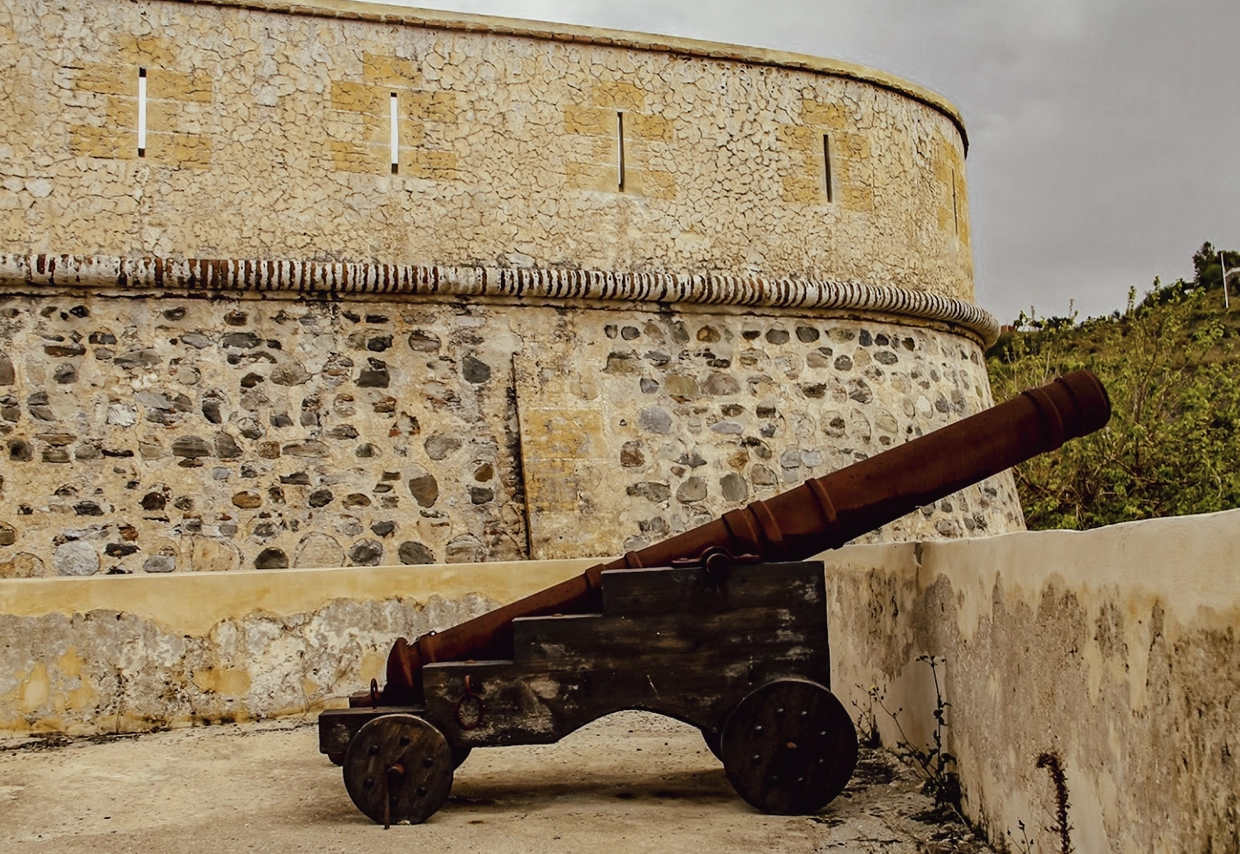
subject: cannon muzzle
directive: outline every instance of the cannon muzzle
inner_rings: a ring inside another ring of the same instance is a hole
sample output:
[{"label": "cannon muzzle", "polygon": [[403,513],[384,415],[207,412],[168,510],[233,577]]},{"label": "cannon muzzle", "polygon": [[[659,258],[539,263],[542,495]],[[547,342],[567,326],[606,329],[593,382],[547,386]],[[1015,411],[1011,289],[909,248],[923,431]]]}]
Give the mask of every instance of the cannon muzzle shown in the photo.
[{"label": "cannon muzzle", "polygon": [[514,618],[559,613],[589,612],[596,604],[603,570],[665,566],[679,560],[699,558],[714,548],[735,556],[752,555],[764,561],[798,561],[841,546],[856,537],[1017,464],[1102,428],[1111,416],[1110,402],[1103,386],[1091,372],[1079,370],[994,407],[895,448],[762,501],[725,513],[721,518],[657,544],[594,567],[578,576],[440,633],[422,636],[413,644],[398,638],[387,661],[387,685],[374,701],[385,706],[415,703],[421,699],[421,667],[432,662],[506,657]]}]

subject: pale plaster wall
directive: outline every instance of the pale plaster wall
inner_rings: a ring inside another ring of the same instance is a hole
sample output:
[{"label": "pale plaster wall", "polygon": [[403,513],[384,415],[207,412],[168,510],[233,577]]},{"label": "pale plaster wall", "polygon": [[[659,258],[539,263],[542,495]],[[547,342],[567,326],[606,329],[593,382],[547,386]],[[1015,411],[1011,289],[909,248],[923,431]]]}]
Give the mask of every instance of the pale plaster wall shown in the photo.
[{"label": "pale plaster wall", "polygon": [[436,566],[250,571],[219,575],[141,575],[116,578],[0,580],[0,731],[8,734],[58,732],[77,734],[141,731],[157,727],[312,714],[364,688],[373,677],[384,682],[384,664],[393,640],[443,629],[582,572],[590,560]]},{"label": "pale plaster wall", "polygon": [[[1023,821],[1042,852],[1060,850],[1048,832],[1055,803],[1049,776],[1033,766],[1040,752],[1057,752],[1066,771],[1073,844],[1079,852],[1233,852],[1239,849],[1240,771],[1234,757],[1240,724],[1240,575],[1240,510],[1215,515],[1155,520],[1084,532],[1019,533],[967,541],[853,546],[826,555],[834,689],[852,711],[862,714],[870,685],[881,688],[912,742],[928,740],[935,698],[924,654],[941,655],[942,692],[948,708],[947,748],[958,757],[966,812],[998,842]],[[9,733],[67,730],[85,732],[307,713],[376,677],[393,637],[445,626],[581,571],[588,561],[443,567],[358,568],[152,577],[0,581],[0,721]],[[880,732],[889,746],[900,740],[891,719],[876,709]]]},{"label": "pale plaster wall", "polygon": [[[965,542],[858,546],[828,556],[834,686],[855,713],[868,706],[864,692],[872,685],[884,689],[891,709],[899,709],[910,739],[927,743],[934,700],[928,665],[915,659],[923,653],[945,657],[943,698],[948,701],[948,749],[958,757],[966,812],[997,841],[1024,822],[1039,851],[1060,851],[1059,842],[1048,833],[1056,798],[1047,771],[1034,766],[1039,753],[1058,753],[1067,776],[1073,844],[1079,852],[1233,852],[1240,849],[1240,610],[1240,510],[1209,515],[1151,520],[1080,533],[1059,531],[1015,534]],[[890,719],[878,710],[881,734],[888,745],[900,739]]]}]

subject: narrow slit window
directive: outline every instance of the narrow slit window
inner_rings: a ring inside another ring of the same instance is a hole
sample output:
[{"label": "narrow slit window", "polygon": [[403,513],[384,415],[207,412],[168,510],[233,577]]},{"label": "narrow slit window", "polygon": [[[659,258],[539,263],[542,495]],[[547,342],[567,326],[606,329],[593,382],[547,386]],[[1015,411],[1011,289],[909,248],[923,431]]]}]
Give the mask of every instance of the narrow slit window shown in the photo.
[{"label": "narrow slit window", "polygon": [[624,133],[623,112],[617,112],[617,156],[618,178],[618,190],[623,192],[625,188],[625,160]]},{"label": "narrow slit window", "polygon": [[146,102],[147,92],[147,73],[145,68],[139,68],[137,108],[137,152],[139,157],[145,157],[147,143],[147,106]]},{"label": "narrow slit window", "polygon": [[834,199],[833,185],[832,164],[829,135],[823,134],[823,152],[824,172],[823,172],[825,196],[828,203],[833,203]]},{"label": "narrow slit window", "polygon": [[957,174],[953,167],[952,174],[952,202],[954,233],[959,236],[959,217],[958,204],[957,181]]},{"label": "narrow slit window", "polygon": [[398,174],[399,166],[399,135],[398,112],[398,93],[392,92],[390,99],[390,168],[391,174]]}]

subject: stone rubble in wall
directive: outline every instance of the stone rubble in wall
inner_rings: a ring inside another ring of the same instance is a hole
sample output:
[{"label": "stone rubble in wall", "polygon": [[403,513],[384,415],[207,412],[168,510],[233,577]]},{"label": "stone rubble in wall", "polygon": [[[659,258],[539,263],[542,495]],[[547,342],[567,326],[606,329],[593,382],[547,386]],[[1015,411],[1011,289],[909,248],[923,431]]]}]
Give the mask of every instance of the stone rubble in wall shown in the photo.
[{"label": "stone rubble in wall", "polygon": [[[346,303],[182,299],[166,296],[142,300],[9,298],[0,315],[0,442],[6,464],[0,527],[0,576],[92,574],[602,556],[656,541],[745,503],[864,458],[990,405],[984,365],[977,345],[939,332],[882,322],[639,311],[562,311],[547,307],[362,301]],[[950,537],[1022,527],[1009,474],[964,491],[869,538]],[[616,525],[583,527],[579,520],[601,513]]]},{"label": "stone rubble in wall", "polygon": [[[306,307],[235,303],[230,305],[153,300],[141,309],[104,299],[62,306],[10,300],[0,321],[0,428],[7,471],[24,473],[23,483],[0,484],[8,501],[0,531],[0,575],[123,573],[501,559],[523,555],[523,511],[510,505],[520,488],[512,479],[511,401],[491,375],[487,345],[465,324],[448,322],[433,333],[434,309],[408,323],[385,314],[398,306]],[[415,403],[410,377],[428,366]]]}]

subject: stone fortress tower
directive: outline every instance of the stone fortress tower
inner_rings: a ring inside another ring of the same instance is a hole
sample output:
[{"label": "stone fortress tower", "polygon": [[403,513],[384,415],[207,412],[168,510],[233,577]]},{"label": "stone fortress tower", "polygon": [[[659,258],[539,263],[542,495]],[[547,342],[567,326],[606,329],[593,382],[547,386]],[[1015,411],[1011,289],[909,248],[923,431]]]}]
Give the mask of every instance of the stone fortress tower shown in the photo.
[{"label": "stone fortress tower", "polygon": [[[120,0],[8,1],[0,15],[0,577],[468,561],[610,555],[646,544],[990,406],[982,349],[998,331],[994,319],[974,306],[962,121],[941,97],[881,72],[813,57],[681,40],[345,2]],[[962,537],[1024,528],[1010,474],[1002,475],[885,528],[874,539]]]}]

